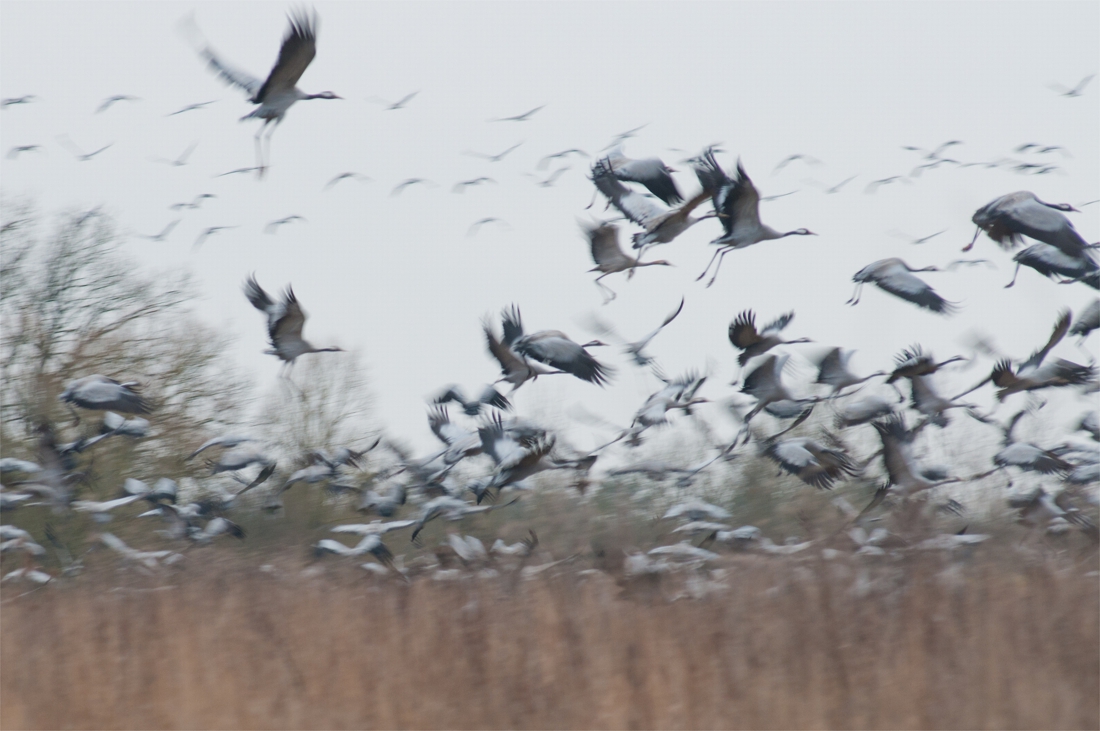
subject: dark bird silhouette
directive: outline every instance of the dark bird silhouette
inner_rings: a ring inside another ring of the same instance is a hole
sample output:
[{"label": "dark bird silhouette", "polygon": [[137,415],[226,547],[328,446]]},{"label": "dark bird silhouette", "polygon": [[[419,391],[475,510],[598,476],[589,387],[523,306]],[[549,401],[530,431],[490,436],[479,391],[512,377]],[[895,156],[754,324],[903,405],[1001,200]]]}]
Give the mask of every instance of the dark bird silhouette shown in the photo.
[{"label": "dark bird silhouette", "polygon": [[802,338],[788,341],[781,338],[779,334],[790,322],[794,316],[794,311],[785,314],[758,330],[755,325],[755,313],[751,310],[746,310],[737,316],[731,323],[728,329],[728,337],[731,344],[736,348],[742,351],[738,358],[739,364],[743,366],[752,358],[762,354],[779,344],[792,344],[813,342],[807,338]]}]

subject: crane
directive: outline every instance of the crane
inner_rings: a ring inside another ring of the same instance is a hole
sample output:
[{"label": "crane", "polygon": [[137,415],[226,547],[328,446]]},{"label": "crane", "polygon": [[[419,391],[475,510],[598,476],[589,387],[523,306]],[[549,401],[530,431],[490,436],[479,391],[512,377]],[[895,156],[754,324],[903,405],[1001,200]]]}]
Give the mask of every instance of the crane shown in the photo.
[{"label": "crane", "polygon": [[710,191],[705,189],[678,207],[668,208],[637,192],[631,190],[621,183],[607,157],[596,162],[592,172],[592,179],[598,190],[628,219],[644,228],[644,232],[633,235],[633,248],[638,249],[654,244],[669,243],[692,226],[705,218],[713,217],[714,213],[696,218],[691,216],[692,211],[710,197]]},{"label": "crane", "polygon": [[1052,451],[1044,450],[1034,444],[1026,442],[1018,442],[1013,439],[1012,433],[1020,419],[1026,414],[1028,410],[1021,410],[1015,414],[1003,428],[1003,448],[993,456],[993,462],[998,468],[1017,467],[1024,471],[1038,472],[1042,474],[1063,473],[1070,471],[1074,466]]},{"label": "crane", "polygon": [[741,391],[757,399],[757,403],[743,420],[746,428],[754,416],[770,404],[781,401],[789,401],[799,403],[815,403],[823,400],[819,398],[807,398],[797,399],[792,396],[783,385],[781,379],[784,367],[790,354],[777,355],[772,354],[745,376]]},{"label": "crane", "polygon": [[711,194],[715,214],[723,224],[724,234],[710,243],[719,247],[697,281],[701,280],[717,259],[714,272],[706,287],[714,283],[724,256],[732,250],[744,248],[764,241],[783,238],[794,235],[817,235],[804,227],[782,233],[760,222],[759,213],[760,194],[738,159],[735,178],[731,179],[715,160],[713,148],[707,148],[700,158],[694,159],[694,167],[702,188]]},{"label": "crane", "polygon": [[682,297],[677,309],[665,318],[659,326],[640,340],[633,342],[627,342],[617,334],[611,325],[593,316],[591,328],[603,336],[623,341],[624,345],[624,351],[630,355],[636,365],[643,367],[654,363],[654,359],[643,351],[658,333],[677,317],[683,309],[685,301]]},{"label": "crane", "polygon": [[503,410],[510,410],[512,405],[508,399],[491,385],[486,384],[476,399],[467,400],[461,389],[456,385],[451,385],[431,402],[435,404],[443,404],[452,401],[462,406],[465,414],[469,416],[479,416],[484,406],[490,406]]},{"label": "crane", "polygon": [[773,461],[783,470],[799,478],[802,482],[820,489],[831,489],[835,481],[846,475],[856,474],[858,468],[842,450],[826,447],[809,437],[795,437],[781,440],[769,440],[763,451],[764,456]]},{"label": "crane", "polygon": [[518,307],[512,305],[511,312],[505,315],[505,341],[517,354],[537,360],[561,371],[567,372],[584,381],[603,386],[613,370],[600,363],[584,349],[588,347],[607,346],[602,341],[594,340],[582,345],[576,343],[561,331],[546,330],[528,334],[524,333]]},{"label": "crane", "polygon": [[863,268],[853,276],[856,287],[852,297],[845,303],[855,306],[859,301],[860,292],[864,283],[872,283],[887,292],[938,314],[951,315],[956,309],[956,305],[946,300],[935,292],[927,283],[912,275],[912,272],[940,271],[938,267],[932,266],[915,269],[899,258],[887,258],[873,263]]},{"label": "crane", "polygon": [[488,350],[501,366],[502,377],[493,383],[507,382],[512,384],[511,394],[529,380],[534,380],[540,375],[545,375],[565,373],[565,371],[547,368],[536,362],[531,362],[514,350],[512,345],[522,330],[512,318],[518,319],[518,312],[509,313],[506,309],[503,314],[503,338],[498,340],[491,326],[487,321],[483,321],[482,326],[486,338]]},{"label": "crane", "polygon": [[778,335],[794,317],[794,311],[782,315],[758,331],[755,325],[755,313],[751,310],[745,310],[732,321],[728,330],[729,341],[734,347],[742,351],[737,360],[742,367],[752,358],[762,354],[779,344],[795,344],[813,342],[807,338],[785,341]]},{"label": "crane", "polygon": [[1095,368],[1090,365],[1083,366],[1063,359],[1044,364],[1047,355],[1066,335],[1070,327],[1072,313],[1067,309],[1061,312],[1048,341],[1015,369],[1010,359],[1003,359],[997,362],[989,376],[956,398],[969,393],[991,381],[999,388],[996,398],[1000,401],[1015,393],[1051,387],[1059,387],[1087,384],[1095,375]]},{"label": "crane", "polygon": [[262,147],[263,133],[271,126],[266,138],[270,149],[270,136],[284,118],[288,109],[296,102],[302,100],[343,98],[330,91],[310,95],[297,88],[296,84],[316,55],[317,14],[302,12],[289,15],[289,28],[283,39],[278,58],[265,81],[230,66],[220,59],[207,44],[198,52],[225,82],[238,87],[249,95],[249,102],[259,106],[241,119],[262,119],[263,123],[255,136],[257,155],[258,177],[262,177],[267,169]]},{"label": "crane", "polygon": [[902,350],[894,359],[895,367],[886,380],[886,384],[892,384],[902,378],[910,378],[917,376],[929,375],[936,372],[944,366],[954,362],[965,360],[964,356],[955,356],[944,361],[937,363],[931,353],[926,353],[918,343]]},{"label": "crane", "polygon": [[280,302],[276,302],[260,287],[254,276],[250,276],[243,286],[246,296],[252,305],[268,317],[268,331],[271,347],[264,353],[275,355],[284,362],[282,375],[286,375],[296,359],[303,354],[323,352],[343,352],[343,349],[335,346],[318,348],[303,339],[302,332],[307,316],[289,285]]},{"label": "crane", "polygon": [[1080,336],[1082,344],[1091,332],[1100,328],[1100,299],[1094,299],[1079,315],[1069,331],[1069,335],[1075,335]]},{"label": "crane", "polygon": [[617,145],[604,157],[614,177],[621,181],[639,183],[668,206],[673,206],[682,202],[683,198],[671,175],[674,170],[666,166],[660,158],[631,159],[625,155],[621,145]]},{"label": "crane", "polygon": [[968,251],[973,247],[980,232],[985,231],[1002,249],[1009,250],[1021,244],[1023,235],[1055,247],[1073,259],[1096,259],[1090,248],[1063,212],[1077,212],[1076,208],[1066,203],[1046,203],[1029,191],[1019,191],[998,198],[977,210],[972,217],[973,223],[978,227],[972,240],[962,251]]},{"label": "crane", "polygon": [[856,351],[834,347],[817,360],[818,374],[815,383],[832,386],[832,396],[837,396],[843,389],[863,383],[875,377],[889,375],[881,370],[861,378],[853,374],[847,365]]},{"label": "crane", "polygon": [[133,381],[123,383],[99,374],[95,374],[71,381],[58,397],[61,401],[89,410],[109,410],[131,414],[149,414],[152,406],[138,392],[141,383]]},{"label": "crane", "polygon": [[590,253],[596,266],[588,272],[602,272],[595,280],[596,285],[606,294],[604,305],[616,298],[616,293],[600,281],[610,274],[626,271],[628,280],[633,277],[636,268],[648,266],[672,266],[670,262],[663,260],[656,260],[648,262],[640,262],[640,256],[630,257],[623,252],[618,243],[618,227],[612,224],[605,223],[597,226],[584,226],[584,231],[589,243]]},{"label": "crane", "polygon": [[1004,288],[1010,288],[1014,285],[1021,266],[1026,266],[1049,278],[1059,276],[1065,278],[1059,283],[1074,283],[1079,281],[1095,289],[1100,290],[1100,264],[1088,257],[1071,257],[1056,247],[1043,243],[1036,243],[1017,253],[1012,259],[1017,263],[1013,278]]}]

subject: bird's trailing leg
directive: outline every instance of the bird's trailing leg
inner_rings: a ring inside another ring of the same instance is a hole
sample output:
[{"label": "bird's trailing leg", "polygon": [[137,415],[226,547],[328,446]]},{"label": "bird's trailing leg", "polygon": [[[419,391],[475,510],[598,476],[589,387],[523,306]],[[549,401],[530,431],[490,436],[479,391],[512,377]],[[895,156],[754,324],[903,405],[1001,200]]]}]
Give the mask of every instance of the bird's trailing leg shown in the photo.
[{"label": "bird's trailing leg", "polygon": [[732,246],[726,246],[719,249],[712,258],[711,262],[707,266],[703,273],[698,277],[696,281],[702,279],[710,268],[711,264],[713,264],[717,261],[711,278],[706,285],[708,289],[715,281],[722,262],[725,255],[736,248]]},{"label": "bird's trailing leg", "polygon": [[723,249],[719,248],[715,252],[704,271],[695,279],[700,282],[707,273],[717,257],[721,253]]},{"label": "bird's trailing leg", "polygon": [[276,119],[270,126],[266,136],[266,150],[264,154],[264,165],[259,172],[258,174],[261,178],[267,169],[267,163],[271,160],[270,143],[271,138],[281,119]]},{"label": "bird's trailing leg", "polygon": [[863,283],[857,283],[852,296],[845,304],[848,304],[853,306],[859,303],[860,300],[859,297]]},{"label": "bird's trailing leg", "polygon": [[268,122],[266,119],[258,130],[254,138],[256,151],[256,163],[257,177],[262,179],[264,172],[264,163],[262,143],[263,134],[267,126]]},{"label": "bird's trailing leg", "polygon": [[971,242],[961,250],[964,252],[967,252],[972,249],[975,244],[978,237],[981,231],[981,227],[977,227],[973,238]]},{"label": "bird's trailing leg", "polygon": [[605,284],[600,281],[608,274],[603,274],[595,279],[595,283],[605,295],[603,304],[606,305],[617,297],[616,293]]},{"label": "bird's trailing leg", "polygon": [[1020,270],[1021,264],[1018,262],[1016,266],[1014,274],[1012,280],[1008,284],[1003,287],[1005,288],[1010,288],[1014,286],[1017,277]]}]

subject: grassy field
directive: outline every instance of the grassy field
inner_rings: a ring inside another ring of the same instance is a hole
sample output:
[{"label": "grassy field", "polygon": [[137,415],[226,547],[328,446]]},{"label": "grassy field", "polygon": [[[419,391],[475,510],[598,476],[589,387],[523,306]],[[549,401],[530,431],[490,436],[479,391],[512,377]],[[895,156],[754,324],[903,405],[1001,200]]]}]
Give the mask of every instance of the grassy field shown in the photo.
[{"label": "grassy field", "polygon": [[630,579],[616,573],[584,572],[579,564],[522,581],[515,573],[445,582],[423,576],[408,582],[366,575],[352,563],[327,563],[303,576],[301,560],[289,557],[267,574],[240,560],[198,562],[154,578],[108,567],[22,596],[26,587],[4,588],[0,608],[0,725],[6,728],[1096,728],[1100,722],[1100,593],[1094,567],[1067,557],[1021,560],[985,552],[961,563],[930,556],[864,561],[730,556],[719,573],[691,573]]}]

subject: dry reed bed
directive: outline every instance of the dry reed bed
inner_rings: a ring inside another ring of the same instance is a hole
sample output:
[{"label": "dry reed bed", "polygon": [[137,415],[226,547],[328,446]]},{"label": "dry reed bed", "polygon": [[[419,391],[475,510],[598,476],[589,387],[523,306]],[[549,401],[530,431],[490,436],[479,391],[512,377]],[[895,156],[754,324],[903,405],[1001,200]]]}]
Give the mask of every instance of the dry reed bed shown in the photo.
[{"label": "dry reed bed", "polygon": [[[937,558],[878,564],[749,558],[727,563],[729,589],[698,600],[667,601],[683,577],[630,581],[601,574],[543,577],[521,582],[505,577],[443,583],[422,577],[409,584],[363,577],[352,565],[330,566],[321,577],[271,576],[240,566],[190,567],[167,581],[105,572],[15,598],[20,590],[5,588],[0,613],[0,726],[11,728],[899,728],[1096,728],[1100,721],[1100,602],[1095,575],[1067,560],[1024,566],[990,558],[953,566]],[[130,582],[125,592],[106,588]]]}]

